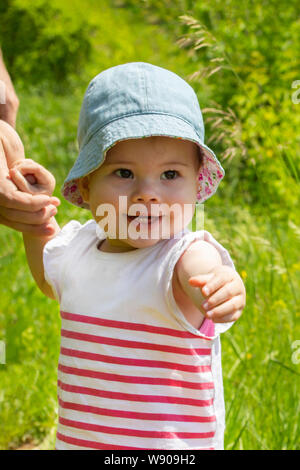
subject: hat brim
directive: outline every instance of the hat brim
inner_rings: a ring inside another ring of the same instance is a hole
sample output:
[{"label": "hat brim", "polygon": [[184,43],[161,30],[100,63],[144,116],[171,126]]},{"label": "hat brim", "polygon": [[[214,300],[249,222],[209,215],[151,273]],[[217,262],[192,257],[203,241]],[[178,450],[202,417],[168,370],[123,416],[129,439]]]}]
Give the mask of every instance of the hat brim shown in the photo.
[{"label": "hat brim", "polygon": [[65,180],[61,190],[63,197],[73,204],[79,207],[89,209],[89,204],[83,201],[76,180],[85,176],[100,167],[104,162],[107,151],[118,142],[123,140],[143,138],[154,136],[164,136],[192,141],[199,145],[203,151],[203,164],[199,173],[199,187],[197,195],[197,199],[199,203],[203,202],[213,195],[216,191],[220,181],[224,177],[225,172],[213,151],[207,146],[204,143],[191,124],[184,120],[171,115],[158,113],[151,113],[147,114],[135,114],[115,120],[106,125],[95,133],[80,150],[78,157],[76,161]]}]

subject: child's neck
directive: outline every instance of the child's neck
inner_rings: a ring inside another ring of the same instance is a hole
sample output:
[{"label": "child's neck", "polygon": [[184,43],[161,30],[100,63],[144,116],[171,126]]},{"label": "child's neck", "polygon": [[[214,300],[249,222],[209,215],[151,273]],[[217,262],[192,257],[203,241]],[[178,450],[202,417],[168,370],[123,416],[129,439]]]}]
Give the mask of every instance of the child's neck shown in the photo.
[{"label": "child's neck", "polygon": [[[120,253],[132,251],[137,249],[138,248],[131,247],[128,244],[127,246],[114,243],[113,243],[107,239],[103,239],[105,240],[100,241],[97,246],[98,250],[101,251],[111,253]],[[115,241],[116,240],[112,241],[115,242]]]}]

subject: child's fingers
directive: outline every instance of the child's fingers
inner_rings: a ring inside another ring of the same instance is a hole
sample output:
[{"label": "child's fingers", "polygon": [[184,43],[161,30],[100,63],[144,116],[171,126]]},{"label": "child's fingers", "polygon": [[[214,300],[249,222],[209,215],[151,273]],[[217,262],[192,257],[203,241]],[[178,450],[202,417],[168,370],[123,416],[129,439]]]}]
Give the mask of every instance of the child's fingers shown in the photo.
[{"label": "child's fingers", "polygon": [[201,289],[204,295],[208,295],[207,291],[207,287],[206,284],[214,277],[214,273],[209,273],[205,274],[201,274],[196,276],[194,276],[189,279],[189,283],[191,286],[201,288],[202,286],[202,289]]},{"label": "child's fingers", "polygon": [[235,321],[241,316],[243,307],[243,300],[241,295],[233,298],[226,302],[225,302],[218,306],[213,308],[206,312],[205,316],[210,319],[216,323],[230,322]]},{"label": "child's fingers", "polygon": [[[209,274],[212,277],[208,280],[206,285],[202,289],[203,295],[209,295],[213,293],[219,289],[227,283],[234,279],[235,271],[229,266],[222,265],[217,267]],[[207,276],[205,275],[198,275],[191,278],[194,282],[194,286],[197,287],[197,281],[200,276]],[[203,283],[199,283],[198,287],[202,287]]]},{"label": "child's fingers", "polygon": [[192,286],[196,287],[200,287],[208,282],[214,275],[214,273],[207,273],[203,274],[200,274],[189,278],[189,282]]},{"label": "child's fingers", "polygon": [[242,310],[240,310],[232,314],[228,314],[230,315],[223,316],[217,319],[215,319],[211,318],[212,321],[214,321],[214,323],[229,323],[234,322],[238,320],[242,314]]},{"label": "child's fingers", "polygon": [[28,182],[28,183],[33,184],[37,184],[37,180],[33,174],[29,174],[25,176],[25,177]]},{"label": "child's fingers", "polygon": [[210,310],[215,307],[229,300],[239,294],[240,294],[239,284],[237,280],[234,280],[228,283],[227,283],[221,287],[215,292],[207,298],[206,299],[202,306],[205,310]]}]

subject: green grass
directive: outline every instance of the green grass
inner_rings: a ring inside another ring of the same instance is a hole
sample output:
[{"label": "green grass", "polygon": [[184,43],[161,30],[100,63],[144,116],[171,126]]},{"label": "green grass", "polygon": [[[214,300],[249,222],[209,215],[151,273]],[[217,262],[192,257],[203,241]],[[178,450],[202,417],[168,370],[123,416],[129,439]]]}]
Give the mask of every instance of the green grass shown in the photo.
[{"label": "green grass", "polygon": [[[300,366],[292,362],[293,342],[300,339],[299,322],[299,286],[300,274],[299,249],[299,208],[292,208],[286,221],[282,215],[288,208],[279,206],[270,210],[268,198],[263,197],[255,207],[245,206],[242,192],[227,196],[225,180],[216,195],[205,204],[205,229],[227,248],[245,282],[247,293],[247,304],[242,317],[233,328],[222,336],[222,356],[226,410],[225,449],[299,449],[299,401],[298,397]],[[27,265],[21,235],[1,226],[0,235],[0,339],[6,342],[6,365],[0,365],[0,449],[16,448],[25,442],[31,442],[43,449],[53,449],[56,420],[56,385],[60,322],[58,304],[44,296],[35,285]],[[57,217],[61,227],[73,218],[83,222],[90,218],[90,214],[70,205],[60,195],[59,189],[76,156],[76,129],[81,100],[88,81],[96,73],[114,64],[137,60],[149,61],[178,72],[190,73],[192,68],[182,50],[179,55],[169,38],[154,25],[135,23],[129,11],[112,9],[109,2],[101,2],[101,11],[95,7],[87,12],[99,27],[93,40],[98,53],[86,69],[77,86],[75,81],[70,93],[60,96],[47,89],[16,86],[21,103],[18,128],[25,145],[26,156],[35,159],[53,172],[57,182],[55,193],[62,201]],[[81,1],[64,2],[63,7],[75,17],[82,12]],[[117,25],[118,34],[113,33],[112,24]],[[230,166],[225,166],[226,171],[230,172]]]}]

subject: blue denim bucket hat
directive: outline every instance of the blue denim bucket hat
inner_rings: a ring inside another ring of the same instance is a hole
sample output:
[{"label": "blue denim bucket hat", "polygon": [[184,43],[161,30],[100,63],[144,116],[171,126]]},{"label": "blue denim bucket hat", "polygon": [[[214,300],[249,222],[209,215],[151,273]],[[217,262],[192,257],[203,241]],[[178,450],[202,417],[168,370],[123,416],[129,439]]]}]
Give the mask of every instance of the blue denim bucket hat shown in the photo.
[{"label": "blue denim bucket hat", "polygon": [[195,142],[202,150],[203,162],[199,172],[197,199],[199,203],[203,202],[213,195],[216,191],[220,181],[226,173],[212,150],[204,144],[204,128],[203,119],[197,97],[192,87],[183,79],[173,72],[151,64],[142,62],[131,62],[112,67],[100,73],[90,82],[86,91],[80,113],[77,138],[79,147],[79,154],[61,189],[61,193],[68,201],[77,206],[89,209],[89,205],[82,198],[76,181],[99,168],[104,161],[107,151],[119,141],[134,138],[143,138],[151,136],[166,136]]}]

